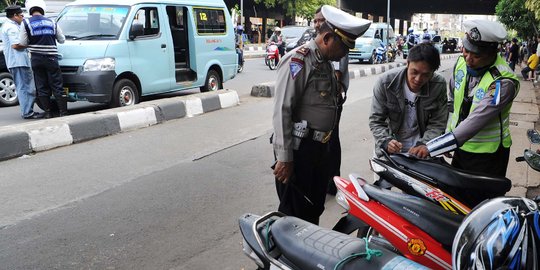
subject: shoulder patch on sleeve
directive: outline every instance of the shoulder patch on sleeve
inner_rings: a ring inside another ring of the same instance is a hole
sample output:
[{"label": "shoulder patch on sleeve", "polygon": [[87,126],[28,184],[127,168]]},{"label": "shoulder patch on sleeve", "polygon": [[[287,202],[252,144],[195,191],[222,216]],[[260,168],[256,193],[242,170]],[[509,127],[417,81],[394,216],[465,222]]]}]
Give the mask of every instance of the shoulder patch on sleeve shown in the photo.
[{"label": "shoulder patch on sleeve", "polygon": [[301,59],[293,57],[290,62],[290,71],[293,79],[297,78],[296,77],[304,67],[304,61]]}]

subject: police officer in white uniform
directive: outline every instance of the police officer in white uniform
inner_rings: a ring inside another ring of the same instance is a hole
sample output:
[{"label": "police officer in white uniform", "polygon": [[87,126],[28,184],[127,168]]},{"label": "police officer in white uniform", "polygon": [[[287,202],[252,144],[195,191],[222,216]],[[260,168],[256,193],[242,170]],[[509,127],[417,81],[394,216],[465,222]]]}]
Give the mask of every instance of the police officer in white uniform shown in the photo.
[{"label": "police officer in white uniform", "polygon": [[452,165],[458,168],[503,177],[505,176],[508,164],[510,147],[512,142],[509,127],[509,116],[512,103],[519,90],[519,81],[506,62],[498,53],[498,46],[506,37],[506,31],[500,23],[483,20],[471,20],[463,23],[467,30],[466,37],[463,42],[463,55],[458,58],[450,84],[449,101],[453,113],[447,127],[447,133],[427,143],[431,156],[454,150]]},{"label": "police officer in white uniform", "polygon": [[273,142],[274,153],[277,159],[274,169],[278,196],[280,200],[279,211],[318,224],[319,216],[323,213],[328,179],[333,172],[328,142],[337,123],[339,90],[338,83],[331,61],[338,61],[354,46],[356,38],[361,35],[369,28],[370,22],[353,16],[333,7],[325,5],[321,10],[323,16],[326,20],[321,26],[315,39],[285,55],[278,67],[273,125],[274,129]]}]

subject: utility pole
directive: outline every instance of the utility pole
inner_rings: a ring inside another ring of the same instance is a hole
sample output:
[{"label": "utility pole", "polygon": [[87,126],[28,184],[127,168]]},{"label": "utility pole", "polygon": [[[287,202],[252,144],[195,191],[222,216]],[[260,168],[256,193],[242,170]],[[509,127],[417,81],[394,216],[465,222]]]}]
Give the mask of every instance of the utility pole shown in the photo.
[{"label": "utility pole", "polygon": [[238,24],[242,25],[243,21],[243,0],[240,0],[240,23]]},{"label": "utility pole", "polygon": [[387,47],[389,44],[389,37],[390,21],[390,0],[387,0],[387,27],[386,42]]}]

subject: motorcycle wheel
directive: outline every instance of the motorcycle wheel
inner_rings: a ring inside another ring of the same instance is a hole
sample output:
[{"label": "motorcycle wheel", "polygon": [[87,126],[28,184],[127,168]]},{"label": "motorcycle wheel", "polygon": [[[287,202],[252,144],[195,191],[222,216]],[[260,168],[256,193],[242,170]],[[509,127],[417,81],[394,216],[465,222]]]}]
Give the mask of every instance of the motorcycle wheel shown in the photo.
[{"label": "motorcycle wheel", "polygon": [[272,58],[274,59],[268,59],[268,65],[270,69],[271,70],[275,70],[277,66],[277,65],[276,61],[277,62],[276,58]]}]

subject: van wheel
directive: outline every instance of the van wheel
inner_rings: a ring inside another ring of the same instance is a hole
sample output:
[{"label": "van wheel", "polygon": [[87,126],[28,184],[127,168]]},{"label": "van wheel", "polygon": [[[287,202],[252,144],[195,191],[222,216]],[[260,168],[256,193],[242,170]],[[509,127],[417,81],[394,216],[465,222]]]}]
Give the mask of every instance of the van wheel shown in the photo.
[{"label": "van wheel", "polygon": [[377,55],[376,57],[376,53],[377,52],[373,51],[371,56],[368,61],[369,64],[374,64],[376,61]]},{"label": "van wheel", "polygon": [[137,88],[135,84],[131,80],[127,79],[121,79],[115,83],[113,87],[113,91],[110,104],[110,107],[119,107],[130,106],[139,103],[139,97]]},{"label": "van wheel", "polygon": [[211,69],[212,70],[209,70],[205,81],[205,85],[204,86],[200,88],[201,92],[217,91],[218,90],[223,88],[221,78],[219,75],[215,70]]},{"label": "van wheel", "polygon": [[6,72],[0,74],[0,106],[12,106],[17,104],[18,103],[18,99],[13,78],[10,73]]}]

